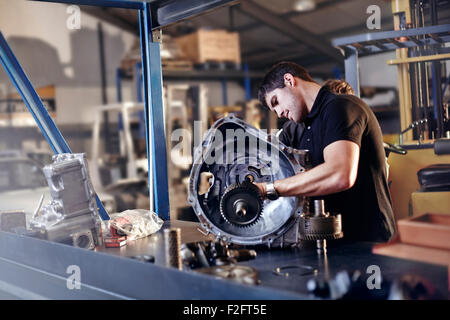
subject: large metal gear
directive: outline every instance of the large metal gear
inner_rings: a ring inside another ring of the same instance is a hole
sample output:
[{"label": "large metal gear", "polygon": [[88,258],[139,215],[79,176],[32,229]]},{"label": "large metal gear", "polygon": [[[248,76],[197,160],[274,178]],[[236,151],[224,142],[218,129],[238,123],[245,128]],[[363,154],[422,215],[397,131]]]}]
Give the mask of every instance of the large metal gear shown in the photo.
[{"label": "large metal gear", "polygon": [[238,227],[247,227],[256,223],[261,216],[263,208],[263,198],[258,188],[251,182],[244,181],[243,183],[238,183],[230,185],[225,191],[220,201],[220,212],[225,221]]},{"label": "large metal gear", "polygon": [[304,216],[300,218],[299,227],[299,231],[301,240],[330,240],[339,239],[343,237],[341,215],[339,214],[335,216],[332,215],[315,217],[317,216]]}]

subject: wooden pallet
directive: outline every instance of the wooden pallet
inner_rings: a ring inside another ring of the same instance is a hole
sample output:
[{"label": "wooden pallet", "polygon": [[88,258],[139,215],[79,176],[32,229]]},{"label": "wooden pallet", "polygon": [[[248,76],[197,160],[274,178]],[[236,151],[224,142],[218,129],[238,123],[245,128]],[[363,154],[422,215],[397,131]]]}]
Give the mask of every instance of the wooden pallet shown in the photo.
[{"label": "wooden pallet", "polygon": [[202,70],[241,70],[241,65],[242,64],[231,61],[207,61],[203,63],[198,63],[194,64],[195,69]]},{"label": "wooden pallet", "polygon": [[163,60],[162,63],[162,68],[166,70],[167,70],[188,71],[193,70],[193,64],[191,61],[185,60]]}]

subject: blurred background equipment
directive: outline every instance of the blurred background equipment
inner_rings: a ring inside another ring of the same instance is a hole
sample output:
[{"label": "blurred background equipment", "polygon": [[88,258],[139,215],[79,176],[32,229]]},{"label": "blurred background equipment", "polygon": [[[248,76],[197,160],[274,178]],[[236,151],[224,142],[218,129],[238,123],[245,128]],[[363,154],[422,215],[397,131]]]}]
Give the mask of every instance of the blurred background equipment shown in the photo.
[{"label": "blurred background equipment", "polygon": [[43,170],[50,188],[51,198],[48,204],[41,207],[41,202],[30,220],[30,228],[34,231],[38,231],[41,237],[51,241],[66,243],[78,247],[91,250],[102,244],[102,235],[97,205],[95,199],[95,193],[90,181],[86,158],[84,154],[61,154],[54,157],[54,162],[50,165],[46,166]]}]

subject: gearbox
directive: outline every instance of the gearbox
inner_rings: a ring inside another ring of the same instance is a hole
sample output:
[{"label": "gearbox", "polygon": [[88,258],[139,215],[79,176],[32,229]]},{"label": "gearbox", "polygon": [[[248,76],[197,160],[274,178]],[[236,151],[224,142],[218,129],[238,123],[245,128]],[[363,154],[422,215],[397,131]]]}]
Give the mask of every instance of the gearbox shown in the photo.
[{"label": "gearbox", "polygon": [[307,150],[297,150],[286,146],[279,142],[276,136],[257,129],[231,114],[214,123],[206,134],[202,144],[195,149],[193,165],[190,176],[188,201],[193,208],[204,230],[229,243],[248,245],[266,244],[270,246],[282,246],[296,244],[300,240],[299,225],[302,215],[308,211],[308,199],[301,197],[281,197],[276,200],[263,200],[258,189],[252,182],[271,182],[289,177],[308,169],[309,162]]}]

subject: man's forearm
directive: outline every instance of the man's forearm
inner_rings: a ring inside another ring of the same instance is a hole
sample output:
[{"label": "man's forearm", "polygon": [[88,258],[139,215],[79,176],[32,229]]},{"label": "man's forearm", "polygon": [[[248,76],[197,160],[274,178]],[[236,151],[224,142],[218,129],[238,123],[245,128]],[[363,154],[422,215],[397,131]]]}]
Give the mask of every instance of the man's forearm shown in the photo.
[{"label": "man's forearm", "polygon": [[349,183],[345,176],[341,174],[338,168],[334,168],[324,163],[310,170],[282,180],[278,180],[274,182],[274,186],[280,196],[320,196],[343,191],[349,188]]}]

